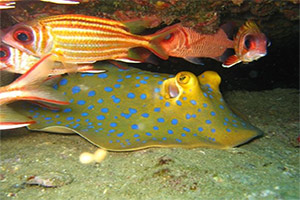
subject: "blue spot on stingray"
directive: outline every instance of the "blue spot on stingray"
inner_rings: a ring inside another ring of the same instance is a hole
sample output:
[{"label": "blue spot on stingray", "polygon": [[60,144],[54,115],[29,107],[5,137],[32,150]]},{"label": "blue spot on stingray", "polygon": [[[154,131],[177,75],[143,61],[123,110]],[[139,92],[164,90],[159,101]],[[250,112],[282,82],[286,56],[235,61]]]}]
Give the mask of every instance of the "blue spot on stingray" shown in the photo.
[{"label": "blue spot on stingray", "polygon": [[208,105],[205,103],[203,103],[203,107],[206,108]]},{"label": "blue spot on stingray", "polygon": [[173,134],[173,131],[172,130],[168,130],[168,134]]},{"label": "blue spot on stingray", "polygon": [[143,80],[141,80],[140,83],[143,84],[147,84],[147,81]]},{"label": "blue spot on stingray", "polygon": [[57,121],[56,125],[57,124],[59,125],[63,123],[61,121]]},{"label": "blue spot on stingray", "polygon": [[109,133],[111,133],[115,132],[115,129],[111,129],[110,128]]},{"label": "blue spot on stingray", "polygon": [[108,75],[106,73],[102,73],[98,75],[98,78],[102,78],[103,79],[108,77]]},{"label": "blue spot on stingray", "polygon": [[140,87],[140,84],[136,84],[135,87]]},{"label": "blue spot on stingray", "polygon": [[190,102],[192,105],[196,105],[198,103],[194,100],[190,100]]},{"label": "blue spot on stingray", "polygon": [[158,81],[158,83],[160,86],[163,82],[164,81]]},{"label": "blue spot on stingray", "polygon": [[164,140],[164,141],[168,139],[165,137],[163,137],[162,140]]},{"label": "blue spot on stingray", "polygon": [[160,95],[159,100],[163,100],[163,97],[161,96]]},{"label": "blue spot on stingray", "polygon": [[134,134],[134,137],[140,137],[140,135],[138,134]]},{"label": "blue spot on stingray", "polygon": [[58,89],[58,85],[56,84],[55,84],[51,87],[56,90]]},{"label": "blue spot on stingray", "polygon": [[84,120],[87,122],[88,122],[91,120],[89,119]]},{"label": "blue spot on stingray", "polygon": [[227,132],[231,132],[231,129],[227,128],[226,129]]},{"label": "blue spot on stingray", "polygon": [[90,110],[94,108],[94,105],[89,105],[91,106],[88,106],[89,111]]},{"label": "blue spot on stingray", "polygon": [[131,78],[133,76],[129,75],[126,75],[125,78]]},{"label": "blue spot on stingray", "polygon": [[160,123],[161,123],[165,122],[164,118],[159,118],[156,120]]},{"label": "blue spot on stingray", "polygon": [[186,114],[186,119],[190,119],[191,117],[191,115],[190,114]]},{"label": "blue spot on stingray", "polygon": [[84,105],[86,102],[87,101],[81,100],[80,100],[76,103],[79,105]]},{"label": "blue spot on stingray", "polygon": [[176,104],[180,106],[182,105],[182,102],[180,100],[176,100]]},{"label": "blue spot on stingray", "polygon": [[155,109],[154,107],[154,112],[159,112],[161,110],[159,109],[161,108],[157,107]]},{"label": "blue spot on stingray", "polygon": [[106,87],[103,89],[107,92],[112,92],[113,90],[114,89],[110,87]]},{"label": "blue spot on stingray", "polygon": [[181,143],[183,141],[179,139],[174,139],[178,142]]},{"label": "blue spot on stingray", "polygon": [[137,124],[134,124],[130,127],[133,129],[138,129],[139,128]]},{"label": "blue spot on stingray", "polygon": [[88,113],[85,112],[81,114],[83,117],[88,116]]},{"label": "blue spot on stingray", "polygon": [[121,82],[125,79],[118,79],[117,82]]},{"label": "blue spot on stingray", "polygon": [[70,120],[74,120],[74,117],[68,117],[65,119]]},{"label": "blue spot on stingray", "polygon": [[154,92],[159,93],[160,92],[160,88],[156,88],[155,87]]},{"label": "blue spot on stingray", "polygon": [[155,126],[153,126],[154,131],[155,130],[159,130],[159,127]]},{"label": "blue spot on stingray", "polygon": [[144,100],[145,98],[146,100],[147,96],[146,94],[142,94],[141,93],[140,98]]},{"label": "blue spot on stingray", "polygon": [[178,122],[178,120],[176,119],[172,119],[171,123],[174,125],[176,125]]},{"label": "blue spot on stingray", "polygon": [[71,108],[67,108],[62,111],[65,113],[67,113],[72,111],[72,109]]},{"label": "blue spot on stingray", "polygon": [[125,134],[122,132],[116,135],[119,137],[121,137]]},{"label": "blue spot on stingray", "polygon": [[98,99],[97,102],[99,103],[103,103],[103,99]]},{"label": "blue spot on stingray", "polygon": [[131,117],[131,114],[121,113],[121,116],[127,119]]},{"label": "blue spot on stingray", "polygon": [[121,100],[114,95],[110,98],[112,98],[114,103],[119,103]]},{"label": "blue spot on stingray", "polygon": [[222,105],[219,106],[220,109],[224,109],[224,106]]},{"label": "blue spot on stingray", "polygon": [[133,93],[129,93],[128,92],[127,97],[131,99],[135,98],[135,94]]},{"label": "blue spot on stingray", "polygon": [[205,97],[209,97],[208,96],[204,91],[203,94]]},{"label": "blue spot on stingray", "polygon": [[72,89],[72,93],[75,94],[80,92],[81,90],[79,86],[74,86]]},{"label": "blue spot on stingray", "polygon": [[111,128],[112,127],[116,127],[117,125],[117,123],[113,122],[114,123],[110,123]]},{"label": "blue spot on stingray", "polygon": [[132,114],[138,113],[137,112],[137,110],[132,108],[129,108],[129,112]]},{"label": "blue spot on stingray", "polygon": [[181,136],[184,137],[187,135],[184,133],[182,133]]},{"label": "blue spot on stingray", "polygon": [[216,132],[216,129],[213,128],[212,130],[211,128],[211,132],[214,133]]},{"label": "blue spot on stingray", "polygon": [[115,84],[114,87],[116,88],[120,88],[122,86],[119,84]]},{"label": "blue spot on stingray", "polygon": [[168,103],[167,101],[165,104],[166,107],[169,107],[170,105],[169,101]]},{"label": "blue spot on stingray", "polygon": [[80,122],[82,120],[80,119],[76,119],[76,122]]},{"label": "blue spot on stingray", "polygon": [[93,90],[89,92],[88,95],[90,97],[91,97],[95,96],[96,92]]},{"label": "blue spot on stingray", "polygon": [[68,80],[64,78],[62,79],[61,80],[59,84],[62,85],[66,85],[68,82]]},{"label": "blue spot on stingray", "polygon": [[237,121],[236,120],[232,120],[233,123],[237,123]]},{"label": "blue spot on stingray", "polygon": [[183,130],[187,132],[190,132],[190,129],[186,127],[183,127]]},{"label": "blue spot on stingray", "polygon": [[109,109],[107,108],[103,108],[102,107],[101,112],[106,113],[108,113]]},{"label": "blue spot on stingray", "polygon": [[148,132],[146,132],[147,137],[148,136],[152,136],[152,134]]},{"label": "blue spot on stingray", "polygon": [[217,115],[216,114],[216,113],[212,111],[210,114],[213,116]]},{"label": "blue spot on stingray", "polygon": [[198,127],[198,131],[202,132],[203,130],[203,128],[202,127]]},{"label": "blue spot on stingray", "polygon": [[184,97],[181,99],[186,100],[187,100],[187,97]]},{"label": "blue spot on stingray", "polygon": [[49,117],[46,117],[45,120],[51,120],[53,118]]},{"label": "blue spot on stingray", "polygon": [[229,119],[228,118],[224,118],[225,121],[229,122]]},{"label": "blue spot on stingray", "polygon": [[147,80],[150,78],[147,76],[145,76],[144,79]]},{"label": "blue spot on stingray", "polygon": [[211,95],[209,95],[209,98],[213,99],[213,96]]},{"label": "blue spot on stingray", "polygon": [[136,76],[137,81],[139,79],[141,78],[138,76]]},{"label": "blue spot on stingray", "polygon": [[106,117],[102,115],[98,115],[96,118],[99,120],[104,120],[105,118]]},{"label": "blue spot on stingray", "polygon": [[143,113],[141,116],[145,118],[148,118],[149,116],[149,114],[147,113]]},{"label": "blue spot on stingray", "polygon": [[205,124],[211,124],[211,121],[209,120],[204,121],[207,123]]}]

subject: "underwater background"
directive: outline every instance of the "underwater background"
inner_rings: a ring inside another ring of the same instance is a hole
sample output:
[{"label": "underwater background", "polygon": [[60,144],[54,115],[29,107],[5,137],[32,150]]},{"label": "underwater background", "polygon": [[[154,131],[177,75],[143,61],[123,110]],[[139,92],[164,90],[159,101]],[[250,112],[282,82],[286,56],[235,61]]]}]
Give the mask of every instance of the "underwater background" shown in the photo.
[{"label": "underwater background", "polygon": [[[220,89],[228,105],[239,111],[255,126],[264,131],[264,136],[242,146],[227,150],[199,148],[190,149],[172,148],[161,149],[155,148],[133,152],[117,153],[111,152],[103,162],[86,165],[80,164],[78,157],[83,151],[93,152],[98,148],[77,135],[67,135],[36,132],[30,132],[26,129],[16,129],[1,132],[0,199],[171,199],[299,199],[299,140],[299,0],[291,0],[274,1],[268,0],[160,0],[84,0],[78,5],[61,5],[35,1],[16,2],[16,9],[1,10],[1,30],[17,23],[45,16],[61,14],[82,14],[118,20],[126,20],[155,15],[157,22],[145,34],[152,33],[166,26],[179,22],[202,33],[214,33],[223,23],[234,21],[239,27],[248,19],[255,21],[271,42],[266,56],[248,64],[238,64],[228,69],[222,67],[220,63],[211,59],[203,59],[204,65],[196,65],[179,58],[172,58],[160,61],[158,66],[150,64],[128,64],[134,67],[153,72],[175,74],[181,71],[189,71],[198,75],[207,70],[217,71],[222,79]],[[30,184],[31,177],[39,177],[44,183]]]}]

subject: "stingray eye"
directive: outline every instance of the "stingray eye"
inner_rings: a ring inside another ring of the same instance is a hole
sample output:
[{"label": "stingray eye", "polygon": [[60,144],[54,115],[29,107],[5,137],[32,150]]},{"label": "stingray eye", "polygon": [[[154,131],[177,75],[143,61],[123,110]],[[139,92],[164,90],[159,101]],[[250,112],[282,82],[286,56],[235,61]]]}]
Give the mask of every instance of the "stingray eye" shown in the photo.
[{"label": "stingray eye", "polygon": [[0,46],[0,61],[4,61],[8,59],[10,56],[10,52],[8,48],[3,46]]},{"label": "stingray eye", "polygon": [[30,29],[26,28],[20,28],[18,29],[14,32],[13,37],[16,41],[23,43],[29,43],[33,41],[33,37],[32,32]]},{"label": "stingray eye", "polygon": [[179,79],[177,79],[180,84],[187,84],[189,82],[190,78],[190,76],[186,74],[182,74],[177,78]]}]

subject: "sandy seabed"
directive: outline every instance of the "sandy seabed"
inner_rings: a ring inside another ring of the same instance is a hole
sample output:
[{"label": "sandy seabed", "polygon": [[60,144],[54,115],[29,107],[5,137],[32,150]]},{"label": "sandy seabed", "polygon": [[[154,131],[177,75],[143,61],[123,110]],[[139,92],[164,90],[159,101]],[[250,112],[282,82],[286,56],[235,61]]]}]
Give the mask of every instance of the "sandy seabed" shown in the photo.
[{"label": "sandy seabed", "polygon": [[[299,91],[295,89],[275,89],[268,91],[253,92],[239,91],[228,92],[224,95],[228,104],[245,115],[252,124],[263,130],[264,136],[242,146],[226,150],[199,148],[192,149],[170,148],[152,148],[140,151],[120,153],[110,152],[103,162],[84,165],[79,162],[79,155],[83,152],[94,152],[97,148],[79,136],[75,135],[52,134],[39,132],[30,132],[25,129],[19,129],[1,132],[0,199],[52,199],[92,199],[144,199],[173,199],[223,199],[300,199],[299,158]],[[33,180],[42,185],[31,185]],[[47,185],[56,187],[42,187]]]}]

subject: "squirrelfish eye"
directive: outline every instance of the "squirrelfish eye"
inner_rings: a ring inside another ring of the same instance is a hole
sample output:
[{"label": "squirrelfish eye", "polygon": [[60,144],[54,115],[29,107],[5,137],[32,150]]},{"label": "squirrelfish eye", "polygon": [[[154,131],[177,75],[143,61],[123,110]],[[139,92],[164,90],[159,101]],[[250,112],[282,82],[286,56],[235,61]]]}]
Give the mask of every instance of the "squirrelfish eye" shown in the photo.
[{"label": "squirrelfish eye", "polygon": [[26,28],[22,27],[24,28],[20,28],[16,30],[15,31],[13,35],[13,38],[17,41],[23,43],[28,43],[32,42],[33,38],[32,31],[30,29]]},{"label": "squirrelfish eye", "polygon": [[4,46],[0,46],[0,61],[3,61],[9,58],[10,54],[10,52],[8,48]]},{"label": "squirrelfish eye", "polygon": [[246,39],[244,42],[245,47],[247,50],[250,49],[251,43],[250,39]]},{"label": "squirrelfish eye", "polygon": [[175,34],[172,33],[168,34],[166,37],[165,35],[164,41],[168,41],[173,39],[174,35]]}]

